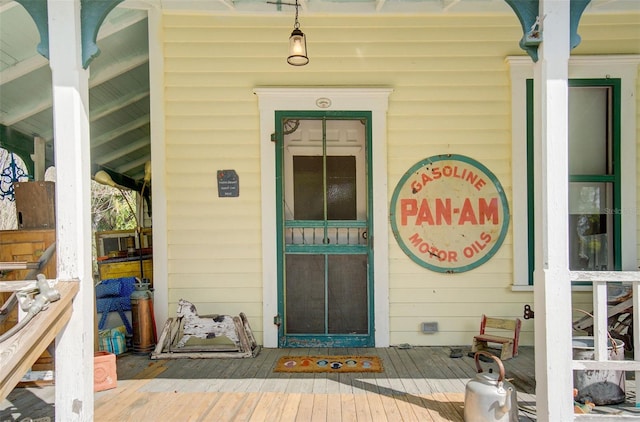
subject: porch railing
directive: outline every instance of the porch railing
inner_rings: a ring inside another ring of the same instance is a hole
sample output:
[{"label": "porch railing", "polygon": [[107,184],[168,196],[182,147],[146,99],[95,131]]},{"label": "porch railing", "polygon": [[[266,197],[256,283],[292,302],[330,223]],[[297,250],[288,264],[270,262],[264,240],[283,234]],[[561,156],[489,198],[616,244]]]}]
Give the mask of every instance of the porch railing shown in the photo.
[{"label": "porch railing", "polygon": [[[54,284],[60,295],[60,299],[50,304],[47,309],[39,313],[21,330],[0,344],[0,401],[4,400],[35,362],[51,343],[68,322],[71,316],[73,305],[73,300],[79,289],[79,281],[74,279],[69,281],[59,281]],[[10,282],[0,282],[0,292],[12,292],[19,289],[35,287],[35,281],[12,281]]]},{"label": "porch railing", "polygon": [[[602,370],[635,371],[635,399],[636,407],[640,408],[640,301],[640,271],[593,271],[589,272],[571,272],[571,281],[591,283],[593,287],[593,312],[594,360],[572,360],[572,370]],[[608,283],[622,283],[631,285],[633,302],[633,340],[634,360],[609,360],[608,347],[609,340],[608,335]],[[637,416],[582,414],[575,414],[575,420],[584,421],[592,420],[596,421],[633,419],[637,421]]]}]

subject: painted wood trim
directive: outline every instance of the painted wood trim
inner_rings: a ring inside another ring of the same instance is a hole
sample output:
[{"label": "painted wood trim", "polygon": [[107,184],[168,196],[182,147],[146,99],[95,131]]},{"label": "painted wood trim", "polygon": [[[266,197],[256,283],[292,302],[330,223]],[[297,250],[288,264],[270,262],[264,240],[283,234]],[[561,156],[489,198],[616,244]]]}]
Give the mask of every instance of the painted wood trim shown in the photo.
[{"label": "painted wood trim", "polygon": [[73,311],[69,321],[56,338],[56,350],[55,379],[73,381],[57,383],[55,391],[56,419],[65,421],[92,420],[94,404],[93,388],[94,384],[94,336],[95,320],[91,246],[92,234],[89,215],[91,200],[89,110],[89,71],[82,68],[81,59],[81,11],[80,0],[66,1],[48,0],[49,36],[49,49],[52,84],[54,138],[58,140],[55,151],[56,173],[56,232],[57,278],[64,280],[79,279],[79,290],[73,303]]},{"label": "painted wood trim", "polygon": [[569,2],[559,2],[551,0],[540,0],[540,15],[545,16],[544,40],[539,51],[540,59],[534,66],[534,97],[535,135],[534,160],[537,164],[535,178],[540,182],[535,189],[535,240],[534,299],[538,313],[534,321],[536,354],[535,361],[537,413],[542,420],[573,421],[573,403],[568,398],[573,386],[571,366],[572,356],[571,331],[571,287],[568,268],[567,244],[568,220],[568,89],[569,31],[570,11]]},{"label": "painted wood trim", "polygon": [[352,110],[372,112],[372,138],[373,208],[373,220],[375,237],[374,262],[375,273],[374,302],[376,310],[374,323],[376,348],[389,346],[389,289],[387,184],[386,133],[388,98],[393,89],[380,87],[362,88],[324,88],[320,87],[280,88],[261,87],[253,89],[258,98],[260,113],[260,130],[262,214],[263,301],[263,343],[265,347],[278,347],[278,330],[272,321],[278,311],[277,302],[277,253],[273,247],[276,243],[275,145],[271,141],[271,134],[275,132],[274,110],[332,110],[347,111]]},{"label": "painted wood trim", "polygon": [[150,115],[150,123],[151,151],[153,212],[152,217],[154,258],[153,263],[154,285],[154,308],[156,324],[156,332],[160,333],[169,316],[168,254],[168,232],[166,172],[165,107],[164,55],[163,46],[164,35],[163,30],[163,16],[160,7],[148,7],[149,57]]},{"label": "painted wood trim", "polygon": [[572,370],[608,370],[631,371],[636,371],[640,370],[640,361],[624,360],[619,361],[613,360],[605,360],[577,360],[572,362]]}]

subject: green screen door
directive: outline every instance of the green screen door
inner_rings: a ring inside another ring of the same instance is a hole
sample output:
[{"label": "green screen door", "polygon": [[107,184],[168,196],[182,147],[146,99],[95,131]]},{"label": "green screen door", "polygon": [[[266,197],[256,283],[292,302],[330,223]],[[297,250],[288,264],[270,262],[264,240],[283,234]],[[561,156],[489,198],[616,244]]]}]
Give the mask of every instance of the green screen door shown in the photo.
[{"label": "green screen door", "polygon": [[370,225],[369,138],[369,116],[355,113],[293,113],[277,112],[276,116],[281,135],[278,140],[278,192],[281,208],[278,221],[280,258],[278,292],[280,320],[279,347],[362,347],[373,346],[372,272],[371,268],[372,256]]}]

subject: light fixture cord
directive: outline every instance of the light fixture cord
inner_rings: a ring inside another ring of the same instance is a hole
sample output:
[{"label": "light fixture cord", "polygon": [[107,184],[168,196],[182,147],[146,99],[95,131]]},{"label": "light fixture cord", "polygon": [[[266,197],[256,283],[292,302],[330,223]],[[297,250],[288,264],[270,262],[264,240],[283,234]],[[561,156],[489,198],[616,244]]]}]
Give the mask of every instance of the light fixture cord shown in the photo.
[{"label": "light fixture cord", "polygon": [[298,11],[299,5],[298,0],[296,0],[295,5],[295,20],[294,29],[299,29],[298,15]]}]

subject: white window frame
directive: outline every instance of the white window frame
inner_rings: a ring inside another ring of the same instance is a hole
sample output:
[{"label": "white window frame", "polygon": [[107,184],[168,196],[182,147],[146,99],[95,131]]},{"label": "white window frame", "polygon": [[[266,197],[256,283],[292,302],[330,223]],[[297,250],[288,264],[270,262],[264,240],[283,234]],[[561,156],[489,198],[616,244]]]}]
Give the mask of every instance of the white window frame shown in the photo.
[{"label": "white window frame", "polygon": [[[637,270],[637,241],[636,230],[637,224],[636,201],[637,192],[636,165],[636,88],[640,55],[600,55],[598,56],[572,56],[569,61],[569,79],[598,79],[615,78],[621,80],[620,128],[621,168],[621,208],[626,216],[633,218],[622,218],[621,249],[621,270]],[[534,78],[533,63],[528,56],[509,56],[505,59],[510,68],[512,107],[512,187],[513,273],[513,291],[533,291],[533,285],[529,285],[528,242],[527,189],[528,185],[526,160],[527,148],[527,115],[526,80]],[[540,219],[540,215],[536,215],[536,220]]]},{"label": "white window frame", "polygon": [[278,328],[274,323],[274,316],[278,314],[277,297],[277,265],[276,234],[275,147],[270,137],[275,131],[275,110],[325,110],[348,111],[372,111],[372,156],[371,161],[373,180],[373,219],[375,239],[374,265],[375,347],[389,347],[389,280],[387,174],[387,120],[388,98],[393,89],[388,88],[270,88],[266,87],[253,89],[257,96],[260,110],[261,179],[262,205],[263,304],[263,346],[269,348],[278,348]]}]

